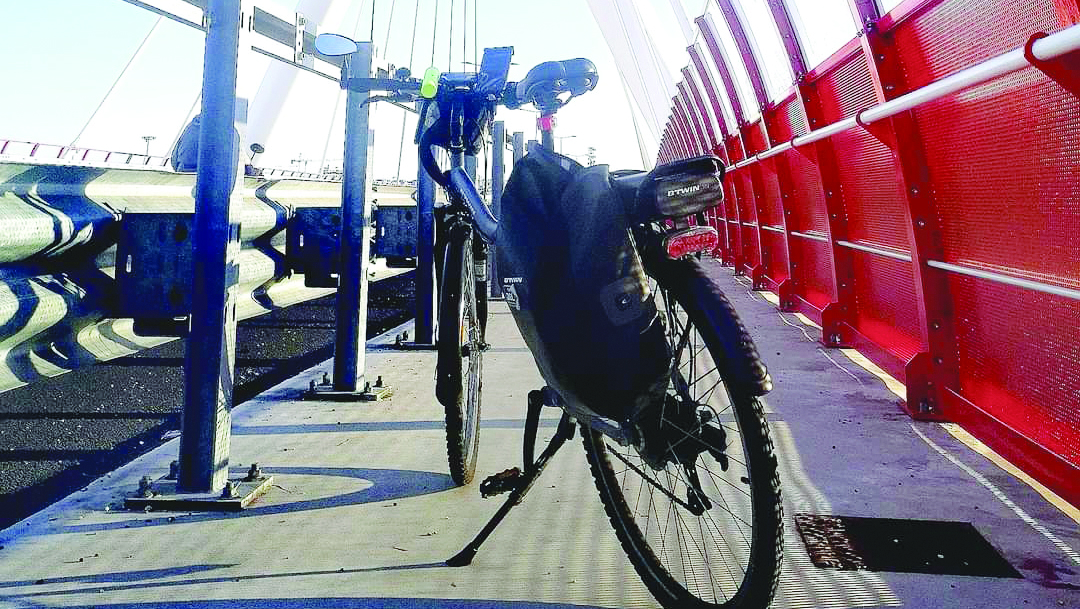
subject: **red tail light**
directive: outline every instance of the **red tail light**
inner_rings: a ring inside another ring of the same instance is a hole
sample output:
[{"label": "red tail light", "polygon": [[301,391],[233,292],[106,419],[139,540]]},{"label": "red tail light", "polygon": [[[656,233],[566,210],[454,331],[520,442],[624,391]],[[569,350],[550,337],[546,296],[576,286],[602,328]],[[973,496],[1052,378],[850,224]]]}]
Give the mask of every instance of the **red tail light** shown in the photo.
[{"label": "red tail light", "polygon": [[664,242],[665,249],[669,258],[675,260],[694,253],[712,251],[719,245],[718,233],[715,228],[704,226],[696,226],[679,230],[666,235]]}]

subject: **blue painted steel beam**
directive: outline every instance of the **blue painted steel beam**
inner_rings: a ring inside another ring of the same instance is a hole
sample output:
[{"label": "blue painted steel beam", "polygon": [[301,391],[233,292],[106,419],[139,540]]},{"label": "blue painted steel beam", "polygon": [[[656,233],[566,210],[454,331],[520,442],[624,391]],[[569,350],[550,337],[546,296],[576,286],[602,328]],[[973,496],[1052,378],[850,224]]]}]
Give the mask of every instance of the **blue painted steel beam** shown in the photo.
[{"label": "blue painted steel beam", "polygon": [[186,343],[184,409],[181,428],[178,489],[189,492],[212,492],[224,487],[228,472],[236,324],[236,303],[232,293],[238,273],[235,257],[240,247],[240,226],[230,218],[230,198],[241,174],[233,137],[237,115],[236,100],[237,61],[240,32],[240,0],[211,0],[207,7],[208,26],[205,44],[198,163],[195,193],[191,329]]},{"label": "blue painted steel beam", "polygon": [[434,213],[435,193],[435,183],[431,176],[427,173],[422,164],[418,163],[417,189],[416,198],[418,206],[417,243],[416,296],[415,343],[429,345],[434,344],[435,328],[435,259],[434,255],[435,239]]},{"label": "blue painted steel beam", "polygon": [[[506,147],[506,140],[505,125],[503,121],[495,121],[493,125],[492,138],[493,142],[492,151],[491,200],[492,212],[496,218],[501,218],[502,213],[501,206],[501,199],[504,187],[505,175],[505,166],[504,159]],[[501,278],[499,274],[497,263],[496,246],[492,245],[489,254],[490,280],[489,293],[491,297],[501,297]]]},{"label": "blue painted steel beam", "polygon": [[[368,93],[350,89],[347,94],[344,161],[342,185],[342,205],[339,256],[339,282],[336,303],[336,328],[333,385],[335,392],[354,392],[361,388],[364,380],[368,282],[366,268],[370,245],[367,235],[371,214],[371,203],[366,197],[369,116]],[[343,68],[343,82],[350,82],[352,78],[369,78],[371,69],[372,42],[357,42],[358,50],[348,56]]]},{"label": "blue painted steel beam", "polygon": [[513,155],[513,161],[515,165],[525,155],[525,141],[523,132],[514,132],[512,141]]}]

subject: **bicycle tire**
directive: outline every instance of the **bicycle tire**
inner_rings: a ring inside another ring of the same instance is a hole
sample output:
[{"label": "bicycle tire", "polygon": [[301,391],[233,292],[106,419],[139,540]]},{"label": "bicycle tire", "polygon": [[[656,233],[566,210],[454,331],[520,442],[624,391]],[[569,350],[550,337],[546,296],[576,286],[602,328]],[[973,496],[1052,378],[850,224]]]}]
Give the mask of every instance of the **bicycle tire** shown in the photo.
[{"label": "bicycle tire", "polygon": [[[714,424],[725,431],[729,468],[723,472],[714,456],[705,451],[693,459],[697,470],[707,471],[702,488],[713,504],[698,517],[690,511],[690,474],[680,465],[668,462],[663,473],[651,468],[639,454],[639,447],[622,447],[595,431],[583,428],[584,444],[592,474],[609,519],[627,555],[644,583],[663,607],[743,609],[767,607],[776,593],[783,553],[782,510],[777,462],[762,404],[755,395],[733,388],[719,377],[720,367],[710,368],[711,363],[724,362],[717,314],[735,315],[722,293],[693,261],[689,280],[693,288],[680,292],[693,296],[680,298],[671,291],[659,287],[657,299],[670,341],[677,350],[683,335],[691,337],[683,344],[691,355],[685,365],[680,357],[678,369],[691,372],[686,389],[711,387],[702,397],[717,416],[701,428]],[[686,488],[686,500],[680,505],[641,477],[641,471],[678,498]],[[699,367],[703,375],[695,379],[697,360],[705,354],[710,360]],[[700,534],[701,541],[690,545],[685,538]],[[731,513],[732,518],[716,519],[722,509]],[[684,327],[672,322],[672,315],[683,317]],[[669,382],[669,394],[678,394],[674,380]],[[727,362],[723,369],[745,369]],[[694,430],[699,442],[708,434]],[[718,408],[720,397],[726,397],[726,407]],[[741,442],[731,438],[732,431],[741,435]],[[673,521],[676,529],[672,535],[668,529]],[[739,528],[739,535],[724,533]],[[661,517],[665,503],[668,511]]]},{"label": "bicycle tire", "polygon": [[[445,412],[448,461],[451,478],[457,485],[468,485],[474,477],[479,438],[479,425],[482,382],[482,352],[473,268],[471,235],[449,239],[443,262],[437,342],[437,364],[436,395]],[[468,361],[468,369],[463,368],[463,361]]]}]

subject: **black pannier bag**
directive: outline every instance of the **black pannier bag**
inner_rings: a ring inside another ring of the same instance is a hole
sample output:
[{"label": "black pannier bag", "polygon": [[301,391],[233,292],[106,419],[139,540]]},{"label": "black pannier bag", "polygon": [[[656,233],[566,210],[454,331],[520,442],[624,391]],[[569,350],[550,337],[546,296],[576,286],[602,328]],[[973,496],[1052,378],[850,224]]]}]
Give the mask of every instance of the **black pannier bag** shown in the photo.
[{"label": "black pannier bag", "polygon": [[640,259],[629,236],[630,218],[626,206],[611,188],[607,165],[588,167],[534,145],[527,156],[516,163],[503,195],[496,247],[504,297],[545,381],[567,401],[619,422],[633,420],[647,405],[661,402],[666,391],[672,356]]}]

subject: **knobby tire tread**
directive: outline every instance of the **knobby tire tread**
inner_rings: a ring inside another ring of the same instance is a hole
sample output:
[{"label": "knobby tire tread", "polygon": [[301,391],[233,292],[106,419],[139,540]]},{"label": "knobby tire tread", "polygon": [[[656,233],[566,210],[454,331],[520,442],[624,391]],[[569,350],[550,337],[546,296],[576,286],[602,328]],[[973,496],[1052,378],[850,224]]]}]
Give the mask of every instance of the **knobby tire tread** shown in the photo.
[{"label": "knobby tire tread", "polygon": [[[474,287],[464,285],[472,280],[466,266],[472,264],[471,248],[467,240],[462,244],[456,244],[450,239],[445,253],[440,305],[437,352],[438,356],[438,382],[442,390],[437,397],[444,407],[446,424],[446,442],[450,475],[455,484],[462,486],[469,484],[474,476],[479,437],[480,395],[482,384],[478,387],[475,408],[471,418],[468,412],[467,379],[464,380],[460,341],[462,321],[459,314],[462,299],[466,294],[475,293]],[[475,427],[470,443],[465,426],[469,420]]]},{"label": "knobby tire tread", "polygon": [[[683,588],[664,568],[641,533],[619,488],[611,462],[604,447],[604,435],[583,426],[582,436],[592,475],[607,515],[625,552],[644,583],[661,605],[668,609],[720,608],[725,609],[764,609],[774,597],[778,585],[783,553],[783,512],[777,461],[762,403],[753,395],[734,391],[731,396],[740,428],[746,439],[748,458],[752,458],[754,505],[763,509],[755,511],[752,543],[753,549],[743,585],[733,597],[720,604],[710,603],[688,595]],[[720,362],[718,324],[711,322],[709,312],[731,306],[719,288],[695,263],[692,281],[697,284],[694,291],[702,301],[686,304],[672,294],[684,309],[704,340],[715,361]],[[759,538],[762,533],[769,535],[771,539]],[[732,369],[742,369],[737,361]],[[758,480],[768,480],[764,485]]]}]

